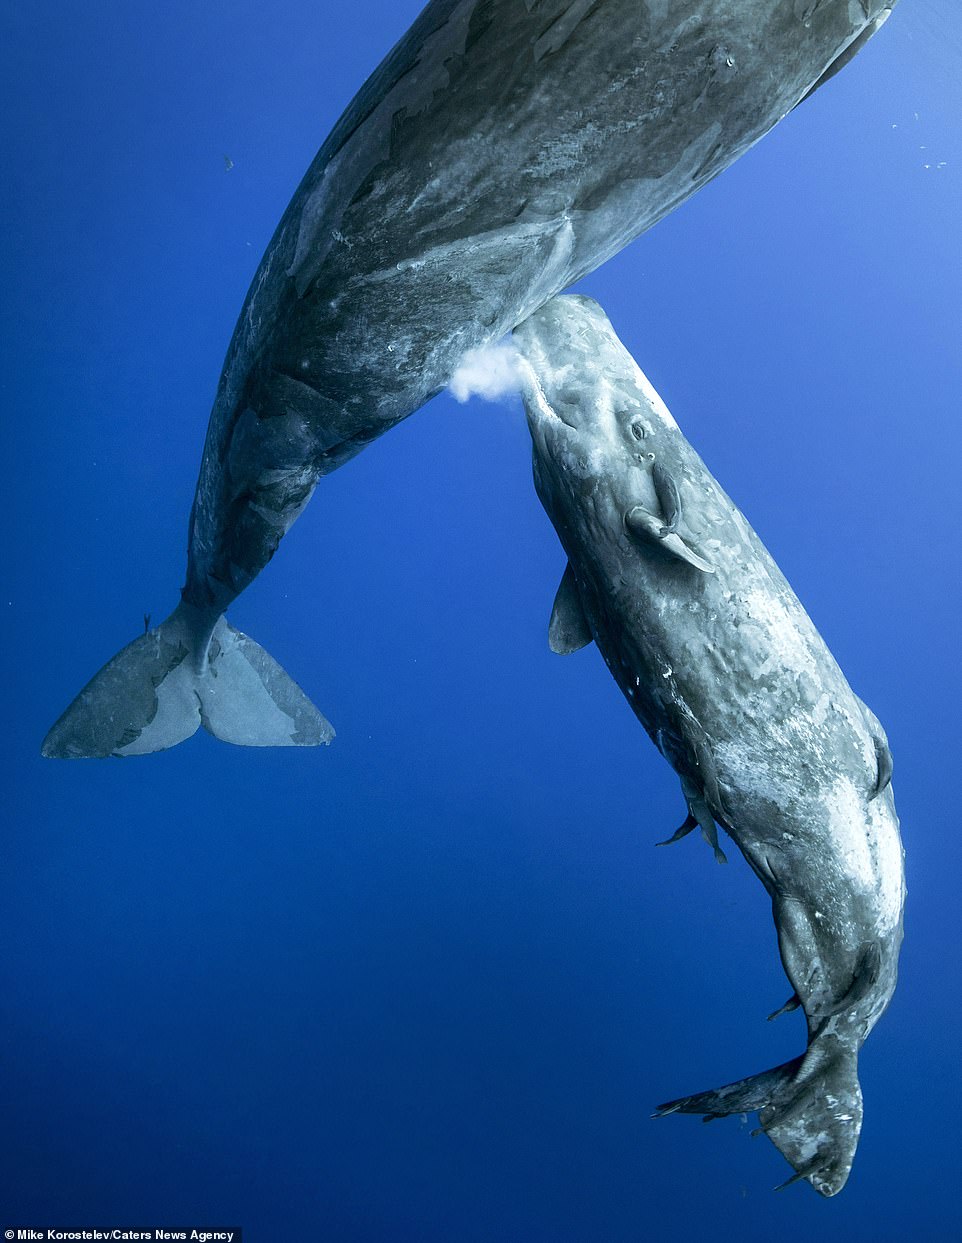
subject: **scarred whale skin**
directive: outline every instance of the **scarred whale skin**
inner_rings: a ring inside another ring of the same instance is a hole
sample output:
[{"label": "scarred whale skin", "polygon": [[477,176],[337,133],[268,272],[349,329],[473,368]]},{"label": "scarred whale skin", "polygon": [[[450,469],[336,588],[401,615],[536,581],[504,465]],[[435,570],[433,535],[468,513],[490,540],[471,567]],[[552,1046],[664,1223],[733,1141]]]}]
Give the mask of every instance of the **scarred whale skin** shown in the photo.
[{"label": "scarred whale skin", "polygon": [[[596,267],[723,170],[851,55],[890,13],[891,0],[433,0],[356,96],[327,139],[297,190],[258,268],[229,347],[209,425],[190,525],[187,578],[181,606],[151,642],[169,654],[126,648],[82,693],[49,733],[43,751],[54,756],[116,755],[171,746],[202,723],[230,741],[313,743],[331,738],[330,726],[273,661],[264,699],[251,684],[233,707],[230,679],[219,677],[217,716],[207,710],[219,657],[207,668],[214,638],[240,671],[248,660],[271,661],[255,643],[221,621],[225,609],[267,563],[319,480],[445,387],[463,354],[501,336],[552,296]],[[155,679],[183,647],[178,692],[169,695]],[[251,716],[259,702],[275,724],[261,737]],[[132,684],[136,710],[116,701],[120,688]]]},{"label": "scarred whale skin", "polygon": [[716,822],[728,832],[771,896],[782,961],[795,993],[785,1008],[803,1007],[808,1026],[808,1049],[800,1058],[750,1079],[668,1103],[658,1113],[695,1112],[711,1117],[759,1109],[761,1126],[802,1177],[826,1197],[840,1191],[850,1171],[863,1115],[857,1072],[857,1052],[893,995],[902,933],[903,855],[890,782],[891,758],[881,725],[852,690],[795,595],[750,526],[702,463],[594,301],[564,296],[546,304],[514,332],[524,360],[524,401],[533,442],[535,487],[569,558],[548,631],[553,649],[566,653],[594,639],[640,722],[680,776],[690,815],[672,841],[699,825],[718,853]]}]

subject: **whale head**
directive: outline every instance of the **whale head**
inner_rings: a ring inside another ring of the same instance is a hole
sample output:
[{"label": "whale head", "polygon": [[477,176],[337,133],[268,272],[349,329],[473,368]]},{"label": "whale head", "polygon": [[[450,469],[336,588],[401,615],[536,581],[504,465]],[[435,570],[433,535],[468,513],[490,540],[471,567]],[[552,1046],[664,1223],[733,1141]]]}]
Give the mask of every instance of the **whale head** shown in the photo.
[{"label": "whale head", "polygon": [[617,336],[602,308],[589,297],[570,295],[551,299],[514,330],[514,340],[519,352],[522,396],[532,439],[537,490],[550,515],[564,497],[591,498],[592,509],[620,509],[651,497],[651,469],[669,441],[680,435],[672,416]]}]

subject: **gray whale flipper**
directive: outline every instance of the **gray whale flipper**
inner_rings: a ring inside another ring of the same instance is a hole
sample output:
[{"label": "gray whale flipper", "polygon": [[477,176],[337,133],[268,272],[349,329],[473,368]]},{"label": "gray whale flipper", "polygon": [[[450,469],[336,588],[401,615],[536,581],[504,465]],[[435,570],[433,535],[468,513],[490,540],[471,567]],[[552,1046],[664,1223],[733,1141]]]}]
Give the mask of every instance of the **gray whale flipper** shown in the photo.
[{"label": "gray whale flipper", "polygon": [[592,643],[592,634],[578,594],[577,584],[572,570],[569,564],[563,575],[556,594],[549,623],[549,647],[554,653],[564,655],[573,653]]},{"label": "gray whale flipper", "polygon": [[885,730],[875,714],[860,698],[858,701],[871,734],[876,755],[877,771],[872,793],[873,798],[877,797],[891,784],[894,768],[894,761]]},{"label": "gray whale flipper", "polygon": [[[639,0],[432,0],[354,98],[320,149],[295,192],[257,269],[228,348],[210,419],[190,520],[184,603],[219,617],[265,567],[323,476],[344,464],[446,386],[466,352],[496,341],[543,303],[597,267],[714,178],[773,127],[891,6],[882,0],[710,0],[643,3]],[[152,705],[150,658],[137,685],[135,650],[130,648],[54,729],[70,749],[48,740],[45,755],[100,755],[112,730],[113,701],[93,692],[124,679],[134,699]]]},{"label": "gray whale flipper", "polygon": [[[857,1072],[858,1052],[894,993],[902,934],[903,858],[891,786],[891,761],[881,725],[853,692],[801,604],[757,536],[695,452],[596,304],[583,296],[552,299],[514,332],[522,357],[522,391],[533,444],[535,489],[560,537],[594,641],[641,724],[679,776],[689,813],[671,841],[699,828],[718,856],[718,826],[730,836],[770,895],[782,963],[808,1024],[808,1045],[803,1056],[750,1078],[667,1102],[658,1113],[700,1113],[707,1118],[758,1110],[761,1127],[801,1178],[827,1197],[839,1192],[850,1171],[863,1119]],[[713,571],[708,573],[668,546],[682,528]],[[659,511],[679,529],[662,538]]]},{"label": "gray whale flipper", "polygon": [[210,618],[182,603],[168,619],[121,650],[82,690],[43,740],[42,755],[59,758],[129,756],[165,750],[192,736],[201,725],[219,740],[246,746],[312,746],[330,742],[335,732],[295,683],[262,647],[219,617]]}]

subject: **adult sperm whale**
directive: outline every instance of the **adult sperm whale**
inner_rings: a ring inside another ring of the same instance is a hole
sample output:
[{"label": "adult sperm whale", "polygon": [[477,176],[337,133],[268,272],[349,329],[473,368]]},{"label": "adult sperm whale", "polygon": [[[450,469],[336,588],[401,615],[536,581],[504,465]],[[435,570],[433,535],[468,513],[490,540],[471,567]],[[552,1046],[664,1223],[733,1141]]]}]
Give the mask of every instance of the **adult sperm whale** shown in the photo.
[{"label": "adult sperm whale", "polygon": [[740,1082],[668,1103],[658,1113],[695,1112],[711,1117],[757,1110],[764,1130],[802,1177],[827,1197],[841,1190],[851,1168],[862,1119],[857,1052],[893,995],[902,933],[903,858],[891,787],[891,757],[881,724],[853,692],[801,605],[753,530],[695,453],[595,302],[581,297],[552,299],[513,334],[525,358],[524,401],[533,442],[535,487],[569,557],[548,630],[553,649],[568,653],[594,639],[636,715],[679,776],[689,815],[671,841],[699,826],[720,859],[716,825],[725,828],[771,896],[781,957],[795,993],[785,1008],[803,1007],[808,1025],[808,1048],[801,1057]]},{"label": "adult sperm whale", "polygon": [[268,562],[320,479],[442,389],[465,352],[501,336],[552,296],[605,260],[730,164],[852,53],[885,20],[894,0],[454,0],[433,0],[347,108],[301,182],[257,271],[231,341],[212,412],[189,529],[188,568],[181,604],[163,624],[130,644],[89,683],[48,734],[43,753],[60,757],[126,755],[170,747],[203,725],[222,739],[254,746],[327,742],[331,727],[260,646],[228,625],[223,612]]}]

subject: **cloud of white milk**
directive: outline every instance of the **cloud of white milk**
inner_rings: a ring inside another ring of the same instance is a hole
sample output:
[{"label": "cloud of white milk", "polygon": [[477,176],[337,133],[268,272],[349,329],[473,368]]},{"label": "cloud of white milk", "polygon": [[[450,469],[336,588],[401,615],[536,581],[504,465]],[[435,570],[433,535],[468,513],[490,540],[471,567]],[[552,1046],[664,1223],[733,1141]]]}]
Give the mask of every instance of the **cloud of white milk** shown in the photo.
[{"label": "cloud of white milk", "polygon": [[464,355],[449,384],[449,390],[460,403],[466,402],[474,395],[494,402],[519,391],[519,354],[512,343],[503,341],[491,345],[471,350]]}]

